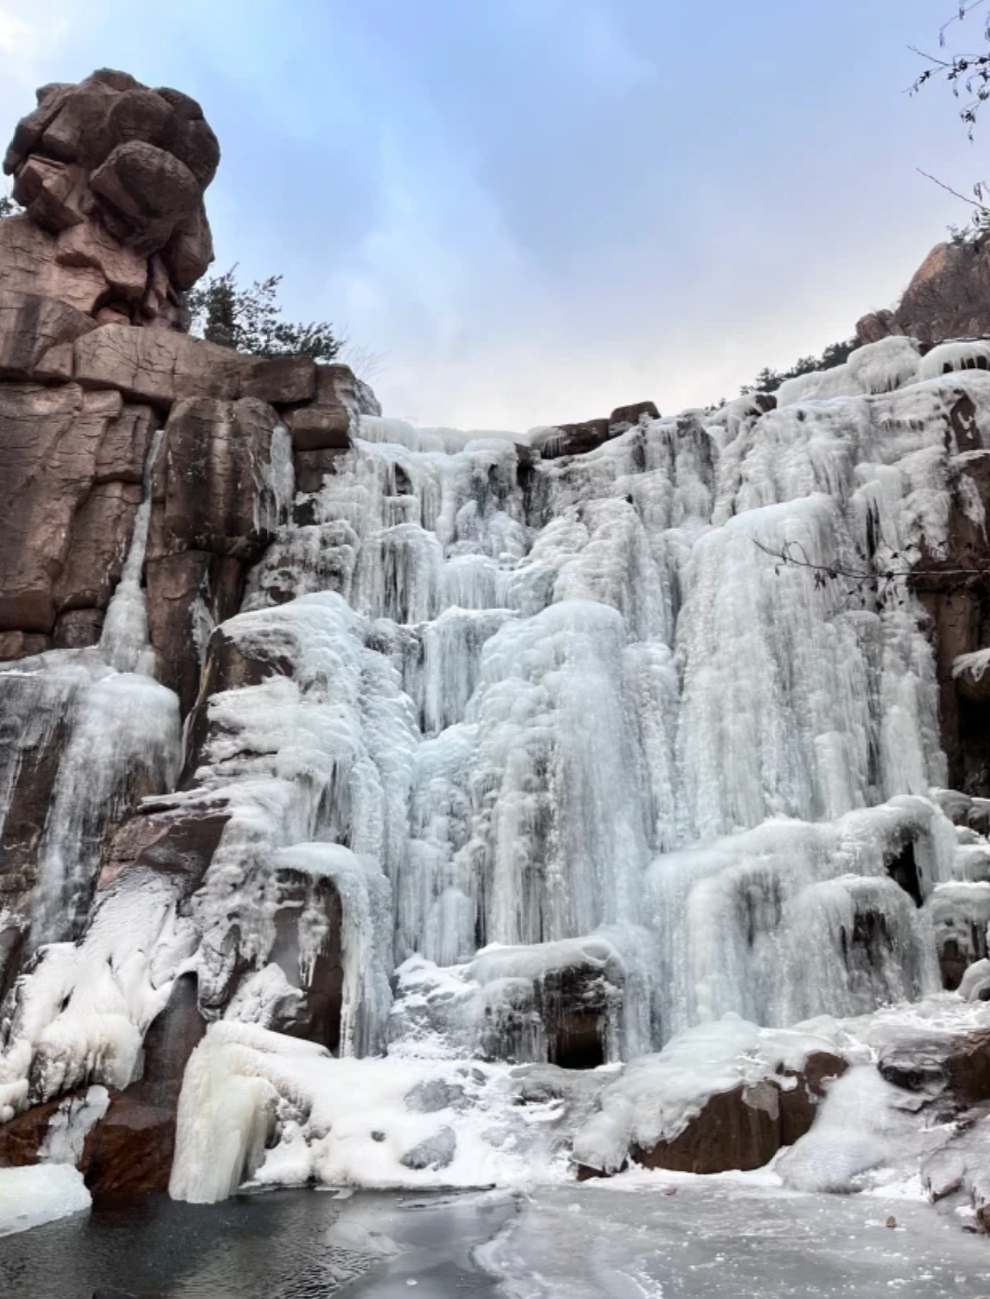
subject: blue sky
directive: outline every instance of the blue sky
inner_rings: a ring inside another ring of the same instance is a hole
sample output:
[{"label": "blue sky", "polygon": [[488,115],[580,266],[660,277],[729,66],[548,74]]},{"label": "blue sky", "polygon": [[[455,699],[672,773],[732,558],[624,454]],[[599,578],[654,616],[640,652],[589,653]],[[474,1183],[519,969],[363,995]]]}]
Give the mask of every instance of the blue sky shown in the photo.
[{"label": "blue sky", "polygon": [[0,128],[9,132],[43,81],[79,79],[98,66],[123,67],[151,85],[173,85],[199,98],[221,142],[224,160],[207,198],[221,270],[237,261],[244,279],[281,271],[287,313],[330,320],[378,362],[372,380],[388,413],[431,424],[512,429],[593,417],[630,401],[653,398],[665,413],[731,395],[764,364],[780,367],[847,334],[863,311],[892,303],[947,223],[965,221],[965,207],[916,173],[919,166],[965,191],[990,172],[983,164],[987,135],[969,144],[949,92],[936,86],[916,98],[904,93],[919,65],[908,45],[931,47],[955,0],[707,0],[173,0],[166,6],[119,0],[0,0]]}]

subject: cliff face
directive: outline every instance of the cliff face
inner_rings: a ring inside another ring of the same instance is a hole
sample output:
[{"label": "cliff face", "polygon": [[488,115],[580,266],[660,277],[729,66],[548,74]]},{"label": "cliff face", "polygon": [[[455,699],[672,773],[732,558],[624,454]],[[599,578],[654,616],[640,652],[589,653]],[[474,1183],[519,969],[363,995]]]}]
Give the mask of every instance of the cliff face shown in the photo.
[{"label": "cliff face", "polygon": [[[304,359],[258,361],[186,336],[181,294],[205,271],[214,254],[202,197],[220,161],[217,142],[196,102],[172,89],[150,90],[124,73],[102,70],[78,85],[45,86],[38,93],[38,109],[20,122],[4,161],[25,212],[0,224],[0,660],[19,667],[0,676],[0,787],[0,997],[9,994],[43,942],[76,940],[83,931],[95,889],[109,885],[125,868],[171,881],[173,909],[196,889],[225,824],[220,812],[132,816],[140,798],[173,789],[181,764],[180,729],[205,679],[213,690],[248,677],[254,665],[232,659],[222,639],[208,652],[212,629],[240,609],[247,574],[292,510],[293,480],[312,491],[345,447],[359,413],[379,411],[372,395],[344,366],[317,366]],[[113,1102],[102,1129],[134,1128],[95,1184],[165,1184],[170,1162],[144,1154],[163,1139],[158,1117],[134,1119],[134,1090]],[[339,1029],[339,901],[330,883],[313,887],[286,879],[286,918],[306,899],[325,920],[327,960],[338,967],[337,991],[319,956],[321,988],[308,1013],[320,1039],[332,1044]],[[171,1121],[184,1062],[197,1034],[163,1027],[172,1015],[202,1028],[193,979],[192,1007],[177,994],[156,1019],[156,1032],[187,1044],[160,1060],[156,1086],[171,1096]],[[56,1095],[86,1080],[81,1074],[32,1087],[31,1098]],[[185,766],[194,773],[197,747],[190,744]],[[205,744],[209,727],[197,720],[197,743]]]},{"label": "cliff face", "polygon": [[856,337],[860,344],[868,344],[892,335],[903,335],[915,338],[925,345],[933,345],[952,338],[976,338],[990,335],[990,244],[940,243],[933,248],[915,273],[896,309],[867,314],[856,325]]},{"label": "cliff face", "polygon": [[[647,401],[580,425],[480,437],[390,421],[347,367],[245,357],[182,333],[181,294],[210,261],[203,193],[217,164],[216,141],[192,100],[103,71],[76,87],[45,87],[7,155],[26,214],[0,224],[0,1165],[67,1158],[100,1190],[164,1188],[187,1200],[222,1199],[243,1181],[455,1185],[528,1176],[570,1146],[583,1169],[611,1173],[631,1156],[661,1167],[758,1166],[783,1143],[845,1139],[843,1114],[823,1131],[815,1117],[835,1078],[856,1115],[865,1096],[881,1132],[892,1087],[918,1092],[910,1063],[932,1044],[909,1042],[883,1076],[859,1062],[892,1046],[888,1004],[922,1001],[919,1019],[947,1013],[937,1087],[903,1101],[909,1113],[968,1109],[990,1097],[986,1035],[947,1049],[982,1020],[990,913],[985,592],[990,481],[990,348],[885,338],[855,352],[846,365],[720,409],[665,418]],[[791,1162],[798,1186],[822,1165],[815,1148]],[[529,1105],[551,1105],[544,1125],[525,1119]],[[618,1075],[587,1069],[637,1059]],[[857,1176],[856,1149],[838,1159]]]}]

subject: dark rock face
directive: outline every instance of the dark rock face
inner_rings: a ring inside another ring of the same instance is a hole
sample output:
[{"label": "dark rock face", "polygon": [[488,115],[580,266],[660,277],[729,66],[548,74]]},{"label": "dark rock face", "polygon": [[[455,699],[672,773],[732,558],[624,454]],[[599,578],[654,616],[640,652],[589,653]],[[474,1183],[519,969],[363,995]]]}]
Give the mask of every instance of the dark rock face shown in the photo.
[{"label": "dark rock face", "polygon": [[[176,1112],[183,1073],[190,1054],[205,1033],[205,1024],[197,1008],[195,980],[191,975],[179,979],[167,1006],[154,1021],[146,1037],[144,1049],[144,1077],[122,1092],[111,1091],[108,1111],[87,1133],[77,1165],[94,1196],[124,1193],[131,1195],[167,1190],[175,1144]],[[13,1167],[36,1163],[53,1118],[65,1102],[84,1097],[84,1089],[34,1106],[0,1127],[0,1167]]]},{"label": "dark rock face", "polygon": [[[678,1135],[648,1148],[632,1147],[629,1159],[646,1168],[706,1174],[763,1167],[784,1145],[791,1145],[810,1130],[828,1081],[842,1075],[849,1066],[842,1058],[826,1052],[814,1052],[808,1058],[801,1072],[785,1071],[781,1082],[770,1076],[751,1086],[741,1085],[730,1091],[714,1095]],[[604,1175],[599,1170],[579,1165],[578,1180]]]},{"label": "dark rock face", "polygon": [[187,974],[178,980],[166,1007],[155,1020],[145,1038],[143,1078],[112,1098],[108,1111],[87,1136],[79,1166],[93,1195],[167,1191],[174,1150],[178,1099],[186,1063],[205,1032],[206,1025],[198,1010],[195,977]]},{"label": "dark rock face", "polygon": [[887,1081],[910,1092],[922,1093],[933,1100],[938,1100],[941,1107],[960,1112],[990,1100],[990,1030],[981,1030],[957,1037],[945,1036],[906,1042],[881,1054],[878,1064],[879,1071]]},{"label": "dark rock face", "polygon": [[915,273],[896,309],[867,314],[856,324],[856,338],[861,343],[875,342],[892,334],[909,335],[929,345],[951,338],[982,336],[990,333],[990,248],[941,243],[933,248]]},{"label": "dark rock face", "polygon": [[[87,393],[74,383],[52,388],[31,384],[0,384],[0,515],[5,519],[5,542],[0,563],[0,629],[51,634],[59,604],[69,608],[77,596],[82,604],[93,604],[72,588],[73,571],[65,572],[73,538],[73,527],[94,486],[98,453],[109,426],[122,412],[120,395],[112,392]],[[97,566],[84,580],[94,577],[108,589],[113,583],[112,570],[118,559],[119,536],[99,556],[92,554]],[[92,532],[93,520],[82,514],[80,533]]]},{"label": "dark rock face", "polygon": [[948,531],[949,542],[946,557],[936,560],[924,554],[911,583],[931,620],[931,639],[935,651],[939,686],[940,739],[949,763],[949,786],[972,796],[990,796],[990,752],[986,743],[990,728],[990,698],[984,698],[981,683],[953,671],[956,659],[990,644],[990,588],[987,573],[990,562],[990,548],[982,527],[973,522],[971,509],[967,512],[963,488],[976,495],[985,508],[990,507],[990,452],[970,450],[973,434],[971,402],[961,393],[950,415],[945,438],[951,449],[968,452],[959,469],[959,482],[953,496]]}]

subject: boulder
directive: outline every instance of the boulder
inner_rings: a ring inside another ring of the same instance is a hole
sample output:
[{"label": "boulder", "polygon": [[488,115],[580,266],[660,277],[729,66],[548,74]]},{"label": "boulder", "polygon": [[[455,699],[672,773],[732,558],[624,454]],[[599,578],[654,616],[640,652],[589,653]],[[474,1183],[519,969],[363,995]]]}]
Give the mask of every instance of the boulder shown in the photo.
[{"label": "boulder", "polygon": [[[219,146],[196,101],[168,88],[150,89],[126,74],[103,69],[76,85],[50,85],[38,90],[38,107],[18,124],[3,166],[14,175],[14,196],[26,209],[21,216],[4,222],[0,234],[0,287],[38,292],[62,300],[95,317],[112,309],[130,319],[130,307],[149,325],[183,327],[178,295],[190,288],[213,260],[212,238],[202,199],[219,163]],[[147,260],[157,254],[161,280],[153,283],[156,267]]]},{"label": "boulder", "polygon": [[909,1092],[920,1093],[931,1099],[938,1099],[943,1107],[962,1110],[990,1100],[990,1030],[978,1030],[961,1036],[941,1035],[900,1041],[881,1052],[877,1065],[881,1075],[889,1082]]},{"label": "boulder", "polygon": [[436,1133],[421,1142],[402,1156],[399,1161],[403,1166],[414,1171],[432,1170],[437,1171],[447,1167],[452,1163],[456,1152],[457,1141],[455,1131],[448,1126],[444,1126]]},{"label": "boulder", "polygon": [[654,402],[647,400],[619,407],[613,410],[608,420],[612,426],[627,426],[639,423],[643,419],[654,420],[660,418],[660,413]]},{"label": "boulder", "polygon": [[[67,1097],[61,1097],[43,1103],[16,1115],[6,1123],[0,1124],[0,1168],[24,1167],[38,1163],[38,1154],[47,1134],[51,1120]],[[83,1091],[68,1094],[72,1096],[83,1096]]]},{"label": "boulder", "polygon": [[[124,1194],[131,1195],[167,1191],[174,1149],[178,1098],[186,1063],[205,1031],[205,1023],[197,1010],[195,977],[187,974],[177,981],[165,1008],[154,1021],[145,1037],[143,1078],[121,1092],[111,1090],[109,1107],[86,1135],[76,1165],[93,1195]],[[36,1164],[53,1117],[68,1102],[84,1098],[84,1088],[34,1106],[0,1126],[0,1168]]]},{"label": "boulder", "polygon": [[55,235],[85,221],[83,208],[86,174],[84,167],[72,166],[36,154],[27,158],[17,174],[13,188],[13,196],[28,212],[31,219],[42,228]]},{"label": "boulder", "polygon": [[193,287],[215,259],[211,228],[204,209],[200,206],[196,211],[179,221],[169,241],[161,251],[162,260],[172,283],[178,291],[184,292]]},{"label": "boulder", "polygon": [[201,197],[201,188],[191,170],[174,155],[141,139],[133,139],[116,146],[90,177],[91,188],[129,228],[127,243],[148,255],[164,246],[173,233],[178,222],[196,209]]},{"label": "boulder", "polygon": [[50,648],[50,638],[44,635],[24,633],[19,631],[0,632],[0,661],[13,661],[32,655],[39,654]]},{"label": "boulder", "polygon": [[378,416],[382,414],[381,407],[369,385],[358,378],[346,364],[334,362],[316,365],[316,393],[313,404],[320,406],[333,407],[339,404],[356,414]]},{"label": "boulder", "polygon": [[642,1167],[705,1174],[723,1172],[731,1169],[748,1170],[764,1167],[783,1145],[781,1130],[781,1090],[771,1081],[762,1081],[752,1086],[740,1086],[731,1091],[711,1096],[701,1111],[680,1134],[646,1149],[634,1146],[630,1152],[631,1159]]},{"label": "boulder", "polygon": [[540,445],[541,458],[547,460],[568,456],[584,454],[596,448],[617,435],[621,430],[613,428],[611,421],[605,417],[579,423],[558,425],[554,427],[553,434]]},{"label": "boulder", "polygon": [[[759,1080],[711,1095],[678,1132],[647,1147],[633,1143],[629,1150],[629,1159],[646,1168],[706,1174],[761,1168],[785,1145],[792,1145],[809,1131],[828,1082],[846,1072],[849,1063],[829,1051],[811,1052],[800,1070],[782,1069]],[[600,1169],[579,1163],[577,1173],[579,1180],[605,1175],[618,1169]]]}]

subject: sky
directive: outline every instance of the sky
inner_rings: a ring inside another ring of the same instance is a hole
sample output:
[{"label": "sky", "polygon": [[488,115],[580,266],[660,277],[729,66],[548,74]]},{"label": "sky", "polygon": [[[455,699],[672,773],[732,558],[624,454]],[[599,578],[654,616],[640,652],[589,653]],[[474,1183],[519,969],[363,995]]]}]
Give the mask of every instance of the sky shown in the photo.
[{"label": "sky", "polygon": [[860,314],[894,303],[928,250],[967,215],[966,205],[918,174],[919,167],[966,193],[990,172],[983,161],[987,137],[969,142],[950,92],[937,84],[914,96],[906,91],[922,65],[909,46],[937,50],[938,29],[956,0],[589,0],[169,0],[0,0],[0,133],[33,107],[36,85],[80,79],[100,65],[125,69],[152,86],[171,85],[198,98],[222,145],[222,162],[207,197],[220,271],[236,263],[244,281],[281,273],[285,315],[333,322],[388,413],[427,425],[516,430],[601,416],[621,404],[652,398],[665,414],[732,396],[764,366],[781,368],[850,334]]}]

